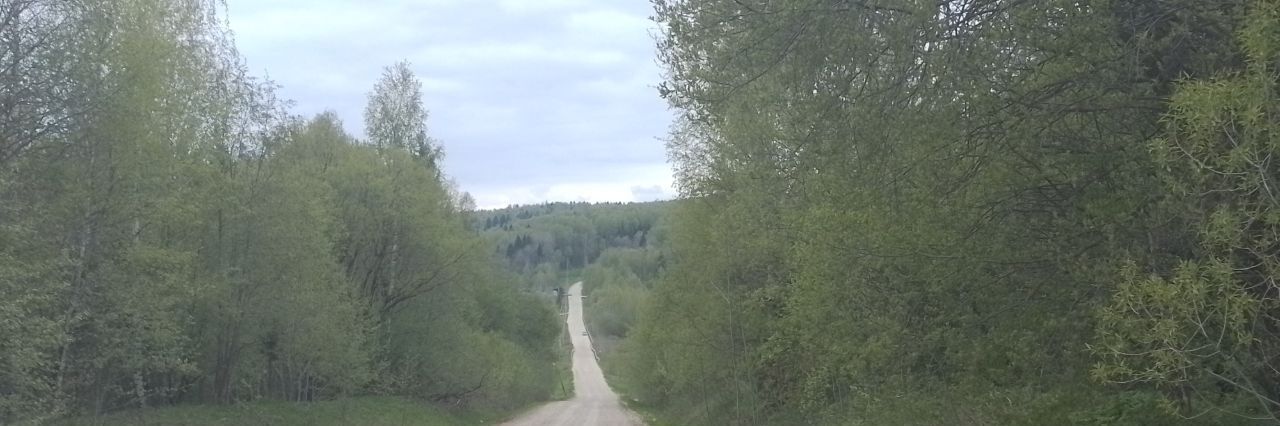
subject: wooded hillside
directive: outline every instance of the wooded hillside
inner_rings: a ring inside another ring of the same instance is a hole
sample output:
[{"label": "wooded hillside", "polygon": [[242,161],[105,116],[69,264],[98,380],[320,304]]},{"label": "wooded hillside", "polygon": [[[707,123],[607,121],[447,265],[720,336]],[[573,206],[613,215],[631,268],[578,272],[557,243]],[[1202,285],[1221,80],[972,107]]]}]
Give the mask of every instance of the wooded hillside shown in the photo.
[{"label": "wooded hillside", "polygon": [[595,263],[612,249],[642,248],[666,237],[664,227],[660,225],[671,203],[660,201],[643,203],[549,203],[525,206],[512,206],[502,209],[479,211],[474,214],[473,224],[492,244],[496,253],[508,261],[509,269],[525,278],[526,288],[532,291],[544,291],[566,285],[571,276],[577,276],[587,267]]}]

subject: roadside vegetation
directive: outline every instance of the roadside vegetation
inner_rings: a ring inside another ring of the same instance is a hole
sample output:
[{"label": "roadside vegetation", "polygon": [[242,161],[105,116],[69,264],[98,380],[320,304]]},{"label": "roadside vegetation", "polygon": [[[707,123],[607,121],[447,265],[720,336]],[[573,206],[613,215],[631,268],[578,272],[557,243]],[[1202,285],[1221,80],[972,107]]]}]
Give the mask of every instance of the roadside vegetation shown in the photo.
[{"label": "roadside vegetation", "polygon": [[429,135],[420,84],[406,64],[392,64],[372,87],[364,117],[367,138],[349,135],[334,113],[296,117],[268,82],[247,74],[215,0],[0,0],[0,255],[0,424],[447,424],[492,422],[543,401],[573,396],[563,289],[582,279],[587,325],[610,384],[657,425],[1280,424],[1280,4],[1280,0],[877,0],[653,0],[664,95],[678,115],[667,142],[680,200],[619,204],[553,203],[480,211],[440,168],[443,146]]},{"label": "roadside vegetation", "polygon": [[[5,46],[0,89],[0,424],[125,413],[103,421],[124,423],[207,424],[203,414],[249,423],[281,416],[283,423],[309,423],[332,410],[434,412],[427,404],[480,413],[505,412],[549,399],[555,378],[557,319],[551,303],[526,295],[470,225],[471,196],[457,191],[440,168],[442,146],[428,135],[420,85],[405,63],[390,66],[371,90],[365,115],[366,140],[351,136],[332,112],[309,118],[291,114],[270,83],[246,74],[216,1],[122,0],[94,1],[0,0],[0,38]],[[373,416],[363,424],[398,423],[394,418]]]},{"label": "roadside vegetation", "polygon": [[66,419],[53,422],[54,426],[233,426],[250,425],[317,426],[365,425],[372,426],[430,426],[491,424],[501,419],[492,413],[484,414],[427,404],[401,397],[379,396],[366,396],[314,402],[259,401],[229,405],[188,405],[158,408],[146,411],[134,410],[106,415]]},{"label": "roadside vegetation", "polygon": [[[681,114],[668,142],[682,199],[671,206],[665,274],[653,284],[621,277],[630,289],[647,289],[640,310],[593,311],[601,329],[627,330],[608,367],[625,394],[675,424],[1274,424],[1280,414],[1280,310],[1277,288],[1277,157],[1280,142],[1280,2],[1269,0],[1215,1],[979,1],[655,0],[660,56],[669,77],[659,89]],[[599,299],[626,299],[630,290]],[[624,328],[612,321],[634,317]]]},{"label": "roadside vegetation", "polygon": [[[626,392],[620,385],[615,351],[636,322],[653,286],[664,273],[669,256],[667,217],[674,203],[664,201],[643,203],[550,203],[477,212],[474,222],[494,244],[496,252],[505,256],[512,271],[524,277],[526,289],[545,298],[556,299],[555,289],[564,289],[572,282],[583,281],[583,294],[573,294],[568,297],[584,297],[584,312],[587,329],[608,381],[617,391]],[[558,305],[565,309],[565,300],[559,299]]]},{"label": "roadside vegetation", "polygon": [[[560,401],[572,399],[575,394],[574,390],[573,367],[572,362],[573,348],[566,322],[560,321],[560,332],[556,339],[554,363],[556,378],[551,384],[552,388],[549,400]],[[560,314],[567,314],[567,304],[560,309]],[[561,315],[558,319],[565,319]]]}]

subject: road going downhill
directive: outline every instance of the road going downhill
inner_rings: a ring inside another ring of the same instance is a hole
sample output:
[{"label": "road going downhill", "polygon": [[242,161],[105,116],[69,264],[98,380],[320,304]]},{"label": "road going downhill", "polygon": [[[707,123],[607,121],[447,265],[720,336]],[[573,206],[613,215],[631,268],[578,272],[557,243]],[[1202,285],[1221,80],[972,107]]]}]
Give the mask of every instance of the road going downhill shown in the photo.
[{"label": "road going downhill", "polygon": [[579,282],[572,285],[569,290],[567,324],[573,348],[572,363],[575,396],[569,400],[549,403],[504,424],[514,426],[558,425],[644,425],[639,417],[625,409],[621,404],[618,395],[609,388],[594,355],[589,337],[584,335],[585,329],[581,293],[583,283]]}]

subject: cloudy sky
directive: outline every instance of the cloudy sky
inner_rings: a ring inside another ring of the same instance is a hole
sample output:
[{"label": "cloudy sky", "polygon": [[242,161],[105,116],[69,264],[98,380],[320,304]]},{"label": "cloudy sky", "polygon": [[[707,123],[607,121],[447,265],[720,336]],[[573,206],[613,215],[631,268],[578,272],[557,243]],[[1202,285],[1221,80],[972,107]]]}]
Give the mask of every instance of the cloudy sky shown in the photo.
[{"label": "cloudy sky", "polygon": [[309,115],[328,109],[336,111],[353,134],[363,134],[362,113],[366,97],[384,67],[401,60],[409,60],[423,85],[430,134],[444,143],[446,171],[484,207],[552,201],[642,201],[672,197],[671,176],[660,137],[664,135],[672,115],[654,89],[661,77],[655,58],[648,0],[227,0],[229,17],[238,45],[254,75],[266,75],[282,87],[282,96],[296,101],[295,112]]}]

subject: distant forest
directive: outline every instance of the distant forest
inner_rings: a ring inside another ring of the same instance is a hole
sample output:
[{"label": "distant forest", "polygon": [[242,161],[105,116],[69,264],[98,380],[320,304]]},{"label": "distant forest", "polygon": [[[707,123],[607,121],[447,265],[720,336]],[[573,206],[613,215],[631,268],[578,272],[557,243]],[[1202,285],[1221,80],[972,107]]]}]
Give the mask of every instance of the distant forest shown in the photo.
[{"label": "distant forest", "polygon": [[583,269],[595,263],[612,249],[633,249],[647,247],[654,241],[667,238],[662,220],[672,201],[641,203],[607,203],[557,202],[474,212],[472,225],[493,244],[495,253],[506,260],[511,271],[524,277],[530,289],[544,290],[567,285],[571,275],[577,278]]}]

